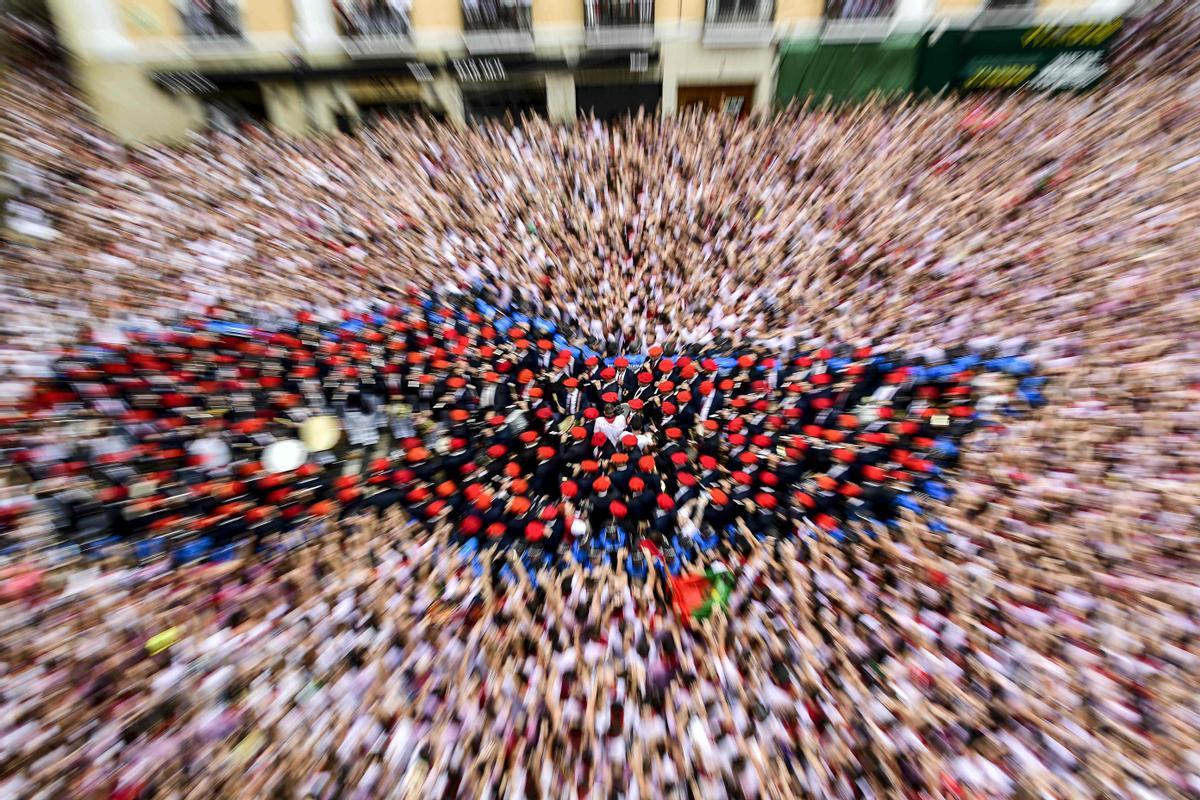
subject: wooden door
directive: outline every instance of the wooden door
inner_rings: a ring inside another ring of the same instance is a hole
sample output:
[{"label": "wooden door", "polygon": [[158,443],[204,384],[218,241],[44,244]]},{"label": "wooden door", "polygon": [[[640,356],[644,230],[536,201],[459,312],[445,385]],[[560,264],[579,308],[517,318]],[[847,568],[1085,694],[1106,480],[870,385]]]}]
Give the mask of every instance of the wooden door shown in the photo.
[{"label": "wooden door", "polygon": [[741,117],[747,116],[752,108],[755,84],[680,86],[677,90],[677,108],[682,109],[699,106],[709,111],[729,114]]}]

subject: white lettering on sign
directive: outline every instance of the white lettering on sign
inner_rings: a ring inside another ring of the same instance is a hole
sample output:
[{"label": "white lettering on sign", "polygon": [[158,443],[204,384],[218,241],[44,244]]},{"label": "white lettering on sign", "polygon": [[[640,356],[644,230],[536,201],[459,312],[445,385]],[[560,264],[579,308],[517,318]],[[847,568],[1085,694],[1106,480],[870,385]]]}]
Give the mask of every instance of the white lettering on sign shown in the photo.
[{"label": "white lettering on sign", "polygon": [[630,62],[629,71],[635,73],[647,71],[649,66],[649,54],[645,52],[632,52],[630,55]]},{"label": "white lettering on sign", "polygon": [[1029,88],[1049,90],[1058,89],[1082,89],[1092,84],[1105,73],[1106,68],[1102,61],[1103,53],[1099,51],[1065,52],[1057,56],[1032,78],[1028,84]]}]

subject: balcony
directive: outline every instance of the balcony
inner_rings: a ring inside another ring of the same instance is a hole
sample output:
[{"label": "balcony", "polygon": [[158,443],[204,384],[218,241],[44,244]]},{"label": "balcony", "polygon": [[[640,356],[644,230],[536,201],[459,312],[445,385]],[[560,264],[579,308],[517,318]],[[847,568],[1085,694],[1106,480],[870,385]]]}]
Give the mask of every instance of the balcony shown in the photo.
[{"label": "balcony", "polygon": [[408,56],[415,52],[412,42],[407,2],[382,0],[339,0],[335,5],[340,36],[343,47],[350,56]]},{"label": "balcony", "polygon": [[466,48],[471,55],[484,54],[521,53],[532,52],[534,43],[531,14],[531,0],[463,0],[462,5],[464,29],[463,37]]},{"label": "balcony", "polygon": [[195,51],[217,55],[240,52],[246,50],[249,46],[244,36],[238,6],[236,0],[185,0],[180,6],[180,16],[183,30],[189,46]]},{"label": "balcony", "polygon": [[772,41],[775,11],[774,0],[708,0],[703,38],[704,45],[708,47],[750,47],[766,45]]},{"label": "balcony", "polygon": [[975,20],[975,27],[1014,27],[1032,24],[1037,14],[1037,0],[987,0]]},{"label": "balcony", "polygon": [[619,50],[648,48],[654,41],[654,0],[584,0],[586,44],[589,49],[607,49]]}]

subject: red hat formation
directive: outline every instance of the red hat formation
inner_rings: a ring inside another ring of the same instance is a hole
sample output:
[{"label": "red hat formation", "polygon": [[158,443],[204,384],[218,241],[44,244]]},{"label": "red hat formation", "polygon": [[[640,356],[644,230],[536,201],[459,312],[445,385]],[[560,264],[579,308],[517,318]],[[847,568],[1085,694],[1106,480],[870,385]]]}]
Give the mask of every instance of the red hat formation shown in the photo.
[{"label": "red hat formation", "polygon": [[[868,347],[825,346],[788,359],[760,351],[700,359],[655,345],[642,356],[604,357],[561,343],[538,329],[505,328],[479,311],[426,307],[418,294],[377,312],[351,314],[352,326],[305,317],[299,328],[264,331],[247,325],[236,332],[147,335],[126,347],[74,352],[60,363],[61,383],[35,398],[42,405],[81,403],[103,414],[120,400],[120,420],[140,437],[133,447],[85,461],[50,464],[46,473],[74,477],[117,464],[151,476],[165,492],[173,485],[208,486],[202,495],[222,498],[222,515],[242,515],[253,525],[295,525],[312,516],[399,504],[416,521],[450,518],[474,533],[492,535],[494,519],[484,525],[476,515],[486,510],[501,517],[556,510],[541,521],[512,520],[530,543],[541,542],[556,523],[560,502],[574,520],[616,519],[635,527],[694,498],[721,509],[724,520],[742,516],[781,535],[799,530],[810,514],[842,526],[849,501],[864,504],[883,515],[898,498],[935,479],[955,441],[975,424],[971,370],[924,380],[898,356]],[[404,404],[423,420],[424,435],[400,440],[398,457],[370,459],[360,475],[321,455],[343,436],[369,448],[375,435],[352,426],[369,393],[382,387],[389,403]],[[174,532],[190,517],[149,502],[136,506],[134,529]],[[95,497],[106,505],[125,506],[133,481],[96,480]],[[346,408],[331,416],[311,403],[324,384]],[[309,416],[316,416],[326,435],[288,446]],[[228,398],[221,415],[197,413],[215,398]],[[151,379],[166,372],[172,380],[165,392]],[[280,461],[278,442],[292,449],[291,462]],[[222,479],[230,468],[245,484]]]}]

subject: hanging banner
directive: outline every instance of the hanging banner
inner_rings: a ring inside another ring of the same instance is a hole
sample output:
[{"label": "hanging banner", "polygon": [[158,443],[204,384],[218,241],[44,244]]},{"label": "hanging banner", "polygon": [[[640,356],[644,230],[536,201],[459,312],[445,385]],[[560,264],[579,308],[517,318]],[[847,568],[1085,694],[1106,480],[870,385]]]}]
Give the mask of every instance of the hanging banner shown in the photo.
[{"label": "hanging banner", "polygon": [[1042,25],[1025,28],[987,28],[975,30],[948,30],[937,36],[930,35],[923,53],[915,85],[915,89],[937,92],[947,89],[978,90],[1025,89],[1037,91],[1079,91],[1092,87],[1106,74],[1108,50],[1123,26],[1122,18],[1110,21],[1072,25]]}]

